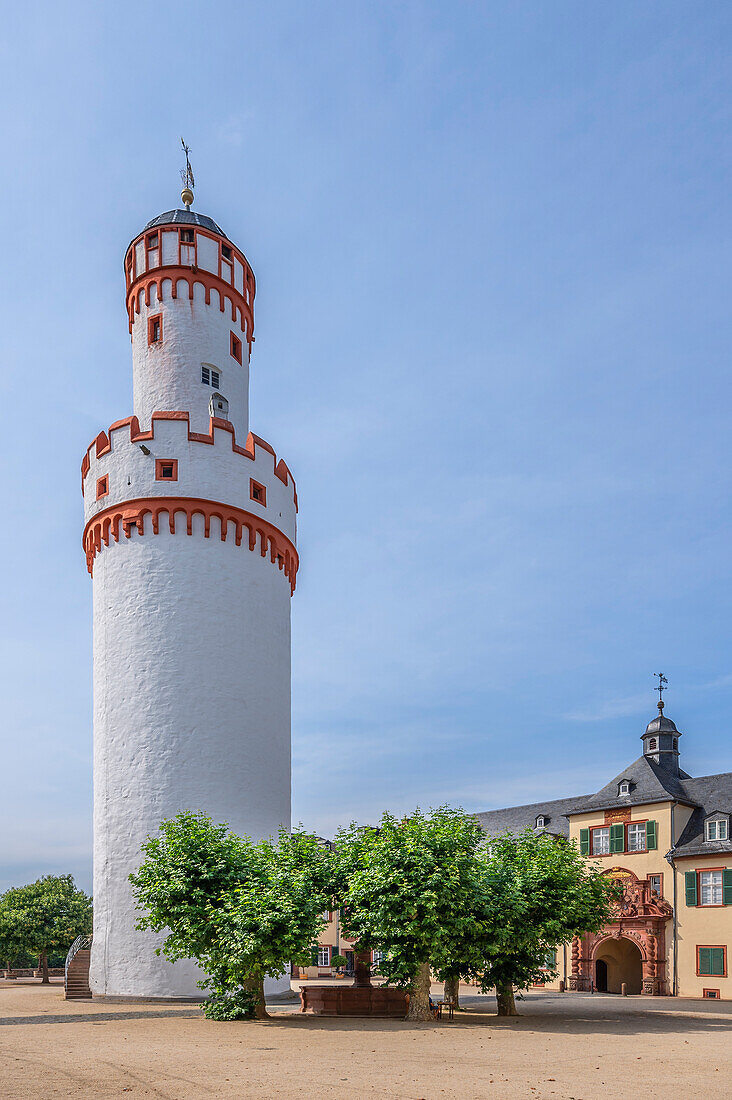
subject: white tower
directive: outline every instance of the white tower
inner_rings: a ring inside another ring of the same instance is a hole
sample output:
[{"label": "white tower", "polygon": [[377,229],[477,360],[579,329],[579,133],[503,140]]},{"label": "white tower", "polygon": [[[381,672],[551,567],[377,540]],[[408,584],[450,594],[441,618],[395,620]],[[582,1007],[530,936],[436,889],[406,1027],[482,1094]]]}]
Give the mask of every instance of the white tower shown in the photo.
[{"label": "white tower", "polygon": [[[254,275],[245,257],[213,220],[185,208],[157,216],[131,243],[125,257],[126,296],[133,355],[134,414],[98,435],[81,463],[85,510],[84,547],[93,581],[94,629],[94,930],[90,975],[91,990],[96,997],[199,997],[200,972],[192,961],[170,964],[153,953],[160,938],[138,932],[128,876],[141,863],[140,845],[162,820],[184,809],[199,809],[258,840],[290,825],[290,599],[297,573],[295,484],[285,462],[248,428],[248,375],[253,336]],[[188,208],[193,193],[182,192]]]}]

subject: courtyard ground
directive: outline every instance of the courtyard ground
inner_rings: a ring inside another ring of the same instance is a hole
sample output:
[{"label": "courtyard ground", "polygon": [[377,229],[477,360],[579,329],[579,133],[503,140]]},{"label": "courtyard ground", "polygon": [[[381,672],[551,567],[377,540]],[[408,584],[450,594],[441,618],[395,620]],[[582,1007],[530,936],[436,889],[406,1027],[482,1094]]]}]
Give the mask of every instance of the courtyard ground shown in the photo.
[{"label": "courtyard ground", "polygon": [[317,1019],[298,1015],[297,1005],[272,1005],[273,1020],[260,1023],[218,1023],[205,1020],[197,1007],[64,1001],[62,985],[0,980],[0,1096],[5,1100],[60,1098],[155,1097],[167,1100],[202,1100],[206,1098],[293,1098],[301,1096],[441,1100],[525,1098],[567,1100],[686,1097],[727,1098],[732,1094],[732,1003],[616,997],[606,995],[531,993],[519,1004],[520,1018],[497,1019],[493,997],[468,996],[454,1022],[416,1025],[390,1020]]}]

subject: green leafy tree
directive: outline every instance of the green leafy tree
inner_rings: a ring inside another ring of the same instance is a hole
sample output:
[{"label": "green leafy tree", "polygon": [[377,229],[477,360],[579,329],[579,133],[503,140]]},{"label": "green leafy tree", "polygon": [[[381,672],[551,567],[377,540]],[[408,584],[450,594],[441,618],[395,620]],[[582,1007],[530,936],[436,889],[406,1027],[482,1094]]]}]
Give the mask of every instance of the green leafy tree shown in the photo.
[{"label": "green leafy tree", "polygon": [[389,983],[410,989],[408,1019],[430,1020],[429,998],[431,969],[439,969],[456,956],[456,949],[475,932],[472,900],[479,883],[476,854],[484,838],[476,819],[458,810],[443,807],[426,814],[417,811],[403,821],[385,813],[377,828],[362,829],[355,825],[338,833],[335,843],[337,862],[336,890],[344,907],[343,920],[349,934],[357,940],[356,950],[380,949],[384,954],[379,969]]},{"label": "green leafy tree", "polygon": [[616,891],[605,875],[586,863],[575,845],[564,839],[527,831],[517,836],[507,835],[492,839],[479,855],[480,885],[473,899],[474,926],[478,931],[457,950],[463,976],[477,982],[483,990],[496,988],[499,1015],[516,1015],[514,989],[526,989],[532,983],[546,982],[557,973],[544,965],[548,955],[575,935],[599,931],[611,917],[611,904]]},{"label": "green leafy tree", "polygon": [[160,833],[143,844],[144,861],[131,879],[138,910],[143,911],[136,927],[166,934],[161,951],[171,961],[194,957],[208,977],[199,987],[211,990],[203,1008],[209,1019],[266,1018],[263,985],[265,975],[283,974],[291,962],[308,965],[311,948],[323,925],[322,912],[331,905],[331,853],[312,834],[280,831],[277,841],[255,842],[231,833],[226,825],[216,825],[204,813],[186,812],[160,824]]},{"label": "green leafy tree", "polygon": [[0,944],[4,949],[4,954],[14,957],[23,952],[38,956],[44,984],[48,984],[48,953],[65,953],[78,935],[89,935],[92,929],[92,898],[76,888],[72,875],[45,876],[33,883],[8,890],[0,899]]}]

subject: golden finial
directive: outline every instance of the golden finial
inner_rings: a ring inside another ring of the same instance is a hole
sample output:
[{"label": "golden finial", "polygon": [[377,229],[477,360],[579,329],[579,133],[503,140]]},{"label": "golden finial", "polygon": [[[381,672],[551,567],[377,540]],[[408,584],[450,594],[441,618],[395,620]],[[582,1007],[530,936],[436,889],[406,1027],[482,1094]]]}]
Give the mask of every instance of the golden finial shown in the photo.
[{"label": "golden finial", "polygon": [[181,143],[185,154],[186,162],[185,168],[181,170],[181,178],[184,185],[181,194],[181,198],[188,211],[194,200],[194,195],[192,189],[195,185],[194,177],[190,163],[189,157],[190,149],[181,136]]}]

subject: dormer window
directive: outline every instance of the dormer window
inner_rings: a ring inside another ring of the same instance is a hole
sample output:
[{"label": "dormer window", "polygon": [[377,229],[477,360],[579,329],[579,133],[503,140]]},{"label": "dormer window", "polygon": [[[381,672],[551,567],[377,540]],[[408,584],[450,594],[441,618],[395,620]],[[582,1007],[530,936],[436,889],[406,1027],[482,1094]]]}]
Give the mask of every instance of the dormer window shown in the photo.
[{"label": "dormer window", "polygon": [[618,794],[621,797],[630,795],[630,783],[628,780],[619,781]]},{"label": "dormer window", "polygon": [[725,816],[724,818],[710,819],[705,822],[705,841],[723,841],[729,839],[729,825],[728,820]]},{"label": "dormer window", "polygon": [[539,829],[540,828],[544,828],[546,824],[547,818],[543,815],[537,815],[535,822],[535,828]]}]

